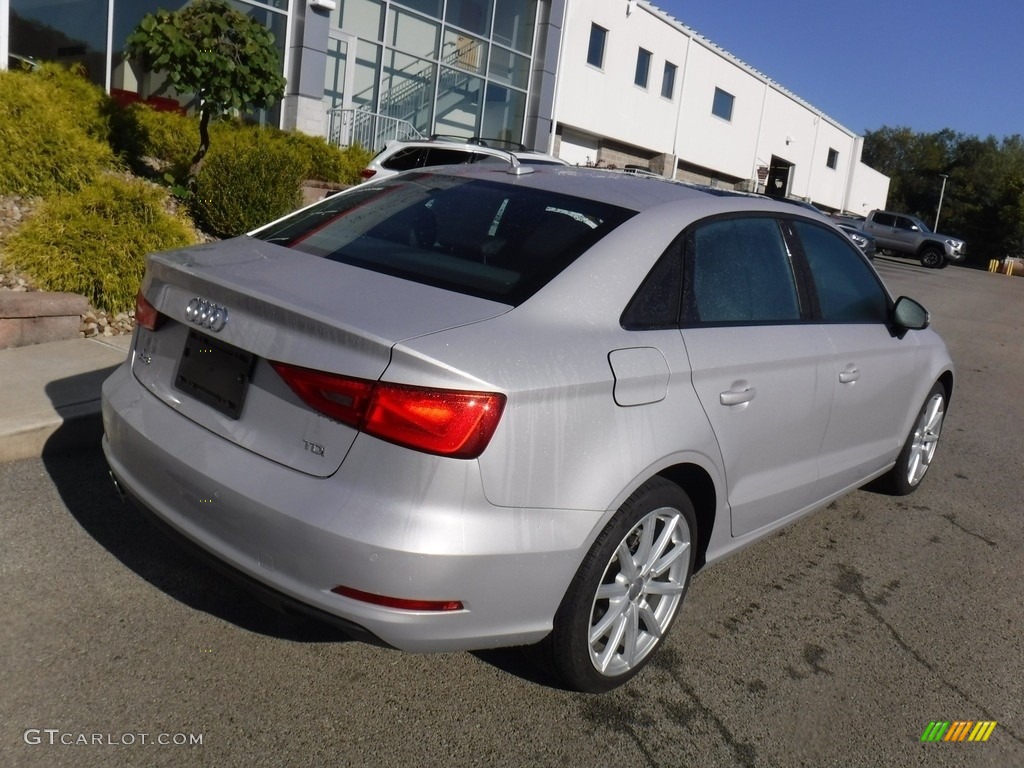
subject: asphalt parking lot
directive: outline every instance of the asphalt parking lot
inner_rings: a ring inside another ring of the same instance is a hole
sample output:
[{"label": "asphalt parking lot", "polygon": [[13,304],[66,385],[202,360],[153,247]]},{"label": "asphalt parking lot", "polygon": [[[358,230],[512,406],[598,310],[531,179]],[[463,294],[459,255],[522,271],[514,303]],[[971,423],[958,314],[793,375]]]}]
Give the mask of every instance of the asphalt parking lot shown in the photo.
[{"label": "asphalt parking lot", "polygon": [[[958,382],[935,465],[919,492],[902,500],[859,491],[697,576],[672,634],[651,667],[626,687],[601,697],[566,693],[537,679],[519,651],[414,656],[343,641],[330,629],[275,614],[173,547],[115,496],[99,449],[0,465],[0,569],[5,595],[0,621],[1,766],[595,766],[1024,766],[1024,533],[1021,526],[1024,441],[1024,280],[965,269],[926,270],[909,261],[878,258],[878,269],[894,293],[913,295],[928,306],[958,365]],[[996,721],[988,742],[922,743],[919,739],[931,721]]]}]

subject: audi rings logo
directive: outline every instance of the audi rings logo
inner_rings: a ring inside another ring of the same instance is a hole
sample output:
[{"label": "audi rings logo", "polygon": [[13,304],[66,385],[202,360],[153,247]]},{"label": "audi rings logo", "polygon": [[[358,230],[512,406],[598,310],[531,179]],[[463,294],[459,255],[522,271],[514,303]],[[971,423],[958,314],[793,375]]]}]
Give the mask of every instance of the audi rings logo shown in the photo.
[{"label": "audi rings logo", "polygon": [[228,321],[228,309],[199,297],[194,297],[189,303],[186,309],[186,316],[189,322],[216,333],[222,330]]}]

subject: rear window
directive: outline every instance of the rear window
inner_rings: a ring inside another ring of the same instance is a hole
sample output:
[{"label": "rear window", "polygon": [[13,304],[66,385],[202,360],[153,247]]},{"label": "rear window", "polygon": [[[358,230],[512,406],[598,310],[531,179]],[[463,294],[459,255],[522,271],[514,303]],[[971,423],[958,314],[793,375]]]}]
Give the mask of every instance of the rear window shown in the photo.
[{"label": "rear window", "polygon": [[339,262],[462,293],[516,305],[530,297],[610,231],[636,213],[631,210],[581,198],[503,183],[423,173],[418,173],[355,189],[329,199],[256,232],[254,237]]}]

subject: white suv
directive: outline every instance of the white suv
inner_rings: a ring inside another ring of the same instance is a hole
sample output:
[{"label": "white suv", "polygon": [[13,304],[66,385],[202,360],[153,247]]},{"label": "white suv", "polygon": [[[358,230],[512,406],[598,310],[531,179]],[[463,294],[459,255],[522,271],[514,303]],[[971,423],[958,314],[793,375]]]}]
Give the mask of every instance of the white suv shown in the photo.
[{"label": "white suv", "polygon": [[428,139],[404,141],[397,140],[389,143],[375,156],[361,174],[364,180],[378,180],[406,170],[434,166],[494,161],[510,163],[513,156],[522,164],[567,165],[565,161],[551,155],[528,150],[521,145],[495,139],[466,138],[433,136]]}]

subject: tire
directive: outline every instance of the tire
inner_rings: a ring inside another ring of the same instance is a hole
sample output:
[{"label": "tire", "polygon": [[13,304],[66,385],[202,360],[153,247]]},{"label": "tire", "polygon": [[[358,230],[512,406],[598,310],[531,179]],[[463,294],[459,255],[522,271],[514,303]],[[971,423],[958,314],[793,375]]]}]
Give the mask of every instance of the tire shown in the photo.
[{"label": "tire", "polygon": [[892,469],[871,485],[876,489],[891,495],[904,496],[914,492],[918,488],[933,460],[939,438],[947,404],[947,393],[942,383],[935,383],[919,412],[911,431]]},{"label": "tire", "polygon": [[944,253],[941,249],[934,246],[926,246],[920,251],[919,256],[922,266],[932,269],[941,268],[945,261],[945,257]]},{"label": "tire", "polygon": [[552,672],[570,689],[591,693],[605,692],[626,683],[649,662],[677,616],[694,568],[697,531],[693,506],[687,494],[674,484],[656,476],[643,485],[625,502],[594,542],[572,581],[555,616],[552,633],[543,641],[541,649]]}]

